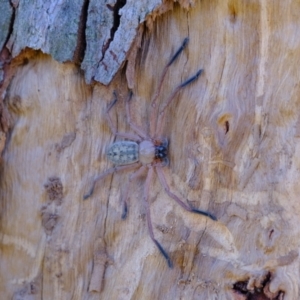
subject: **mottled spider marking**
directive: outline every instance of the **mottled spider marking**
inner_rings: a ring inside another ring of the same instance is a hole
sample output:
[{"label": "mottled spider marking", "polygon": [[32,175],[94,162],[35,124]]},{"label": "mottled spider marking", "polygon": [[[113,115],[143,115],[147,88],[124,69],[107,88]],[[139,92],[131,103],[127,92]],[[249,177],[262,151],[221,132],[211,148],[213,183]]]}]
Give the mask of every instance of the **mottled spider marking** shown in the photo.
[{"label": "mottled spider marking", "polygon": [[118,165],[124,165],[131,164],[135,162],[139,161],[139,146],[136,142],[130,141],[120,141],[113,143],[108,149],[106,154],[109,160],[115,164]]}]

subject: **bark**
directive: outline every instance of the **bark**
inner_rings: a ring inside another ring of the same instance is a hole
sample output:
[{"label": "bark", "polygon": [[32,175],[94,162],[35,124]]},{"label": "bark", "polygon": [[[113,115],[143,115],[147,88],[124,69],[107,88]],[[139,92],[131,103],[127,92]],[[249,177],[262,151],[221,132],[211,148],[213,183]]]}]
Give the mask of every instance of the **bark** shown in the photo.
[{"label": "bark", "polygon": [[[300,138],[299,83],[300,37],[298,33],[300,4],[296,1],[237,0],[219,1],[164,1],[122,1],[105,3],[97,1],[21,1],[2,1],[6,6],[0,24],[2,31],[0,36],[2,79],[1,127],[0,146],[2,154],[0,187],[1,191],[0,229],[0,288],[3,299],[283,299],[299,299],[299,281],[300,207],[298,199]],[[203,67],[204,71],[198,79],[180,91],[166,111],[161,130],[163,137],[169,140],[169,165],[163,169],[171,191],[192,207],[207,211],[217,217],[217,221],[184,209],[166,194],[156,174],[149,186],[149,201],[155,237],[170,256],[174,268],[169,268],[166,260],[149,236],[144,202],[146,174],[133,180],[130,186],[127,218],[122,220],[123,207],[121,202],[132,170],[107,176],[96,184],[93,195],[84,202],[83,197],[90,189],[94,178],[112,166],[105,156],[106,149],[117,139],[110,130],[105,117],[106,109],[117,94],[118,101],[111,111],[112,120],[119,132],[131,132],[126,118],[125,103],[131,88],[134,96],[130,102],[133,120],[145,130],[150,126],[151,100],[158,88],[163,69],[185,38],[189,39],[188,45],[168,70],[158,100],[161,108],[175,88]]]}]

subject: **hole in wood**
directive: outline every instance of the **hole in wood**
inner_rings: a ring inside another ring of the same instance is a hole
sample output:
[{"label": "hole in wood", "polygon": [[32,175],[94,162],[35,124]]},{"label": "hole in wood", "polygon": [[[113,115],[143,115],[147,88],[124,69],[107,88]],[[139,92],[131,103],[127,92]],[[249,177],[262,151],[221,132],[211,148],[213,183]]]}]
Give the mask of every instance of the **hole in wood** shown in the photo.
[{"label": "hole in wood", "polygon": [[224,126],[225,124],[225,134],[227,134],[229,130],[229,122],[227,121],[226,120]]},{"label": "hole in wood", "polygon": [[219,117],[217,122],[218,124],[221,128],[225,135],[229,132],[230,128],[230,122],[229,122],[231,118],[231,115],[227,113],[225,114],[224,114]]},{"label": "hole in wood", "polygon": [[269,272],[262,281],[259,287],[248,287],[250,279],[243,281],[239,281],[234,284],[233,287],[234,292],[240,295],[244,296],[244,300],[276,300],[283,299],[284,292],[282,291],[278,291],[277,294],[270,293],[268,287],[270,283],[272,278],[272,274]]}]

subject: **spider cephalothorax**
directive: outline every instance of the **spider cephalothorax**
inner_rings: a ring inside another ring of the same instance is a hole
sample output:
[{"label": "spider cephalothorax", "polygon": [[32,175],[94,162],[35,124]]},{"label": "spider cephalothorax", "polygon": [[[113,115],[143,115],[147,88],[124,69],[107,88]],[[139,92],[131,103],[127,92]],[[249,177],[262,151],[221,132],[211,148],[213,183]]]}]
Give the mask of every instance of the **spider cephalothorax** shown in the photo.
[{"label": "spider cephalothorax", "polygon": [[127,214],[129,193],[131,182],[142,174],[147,172],[144,188],[144,193],[143,200],[145,201],[146,215],[149,232],[151,238],[168,262],[169,267],[173,267],[170,257],[154,236],[150,213],[150,206],[148,202],[149,194],[149,189],[154,173],[156,173],[160,182],[166,193],[182,207],[188,211],[204,215],[216,220],[214,216],[207,212],[196,209],[187,204],[171,191],[165,177],[163,169],[168,163],[168,140],[160,138],[163,125],[164,115],[166,109],[178,93],[179,91],[193,82],[201,75],[202,71],[201,69],[193,76],[178,86],[174,90],[163,105],[160,111],[158,111],[157,100],[167,71],[170,66],[184,49],[188,42],[187,37],[181,46],[173,56],[164,69],[156,91],[151,102],[150,119],[150,131],[146,132],[131,120],[130,109],[129,104],[133,94],[129,93],[129,97],[126,103],[126,110],[127,120],[134,133],[129,132],[123,133],[118,132],[112,121],[109,112],[111,108],[116,104],[117,98],[109,105],[106,114],[109,125],[114,135],[124,138],[127,140],[114,142],[108,149],[106,153],[108,158],[116,165],[102,173],[94,179],[91,189],[84,197],[85,200],[92,195],[97,181],[115,172],[137,168],[129,177],[122,200],[124,206],[122,218],[126,218]]},{"label": "spider cephalothorax", "polygon": [[161,142],[159,142],[155,144],[155,159],[161,162],[165,165],[167,165],[169,161],[167,154],[168,154],[168,141],[169,140],[165,139]]}]

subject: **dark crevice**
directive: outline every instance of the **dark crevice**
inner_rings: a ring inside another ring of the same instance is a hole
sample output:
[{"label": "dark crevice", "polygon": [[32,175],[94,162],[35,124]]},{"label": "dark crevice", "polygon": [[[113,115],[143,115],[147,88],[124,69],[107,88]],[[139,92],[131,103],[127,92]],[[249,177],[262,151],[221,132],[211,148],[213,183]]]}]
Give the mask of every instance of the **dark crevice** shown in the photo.
[{"label": "dark crevice", "polygon": [[262,129],[260,124],[259,126],[259,135],[260,139],[262,135]]},{"label": "dark crevice", "polygon": [[226,135],[229,131],[229,123],[226,119],[224,126],[225,124],[225,133]]},{"label": "dark crevice", "polygon": [[269,272],[261,283],[261,287],[257,287],[253,289],[249,290],[248,287],[249,280],[241,281],[236,282],[233,286],[233,290],[237,293],[245,296],[245,300],[277,300],[282,299],[284,292],[280,291],[279,291],[275,297],[273,296],[270,298],[265,291],[265,289],[270,282],[271,282],[272,276],[270,272]]},{"label": "dark crevice", "polygon": [[245,295],[249,292],[248,291],[247,287],[248,281],[240,281],[236,282],[233,286],[233,290],[241,294]]},{"label": "dark crevice", "polygon": [[[150,33],[144,21],[140,26],[144,27],[142,29],[141,47],[138,48],[138,50],[136,60],[136,64],[139,65],[143,65],[149,52],[150,46]],[[300,117],[299,119],[299,126],[300,124]],[[300,126],[299,127],[300,129]]]},{"label": "dark crevice", "polygon": [[13,31],[13,27],[15,20],[16,12],[16,8],[17,8],[10,0],[10,4],[11,6],[13,11],[12,14],[10,23],[9,28],[8,34],[5,42],[4,44],[5,46],[8,41]]},{"label": "dark crevice", "polygon": [[73,60],[75,63],[79,63],[83,60],[85,52],[86,46],[86,33],[85,35],[87,20],[88,16],[89,0],[84,0],[80,17],[80,19],[77,36],[77,45],[75,51],[74,50]]},{"label": "dark crevice", "polygon": [[272,229],[271,231],[270,229],[269,235],[269,239],[271,239],[274,232],[274,229]]},{"label": "dark crevice", "polygon": [[[10,50],[6,47],[7,42],[8,44],[9,39],[12,34],[15,20],[16,12],[16,7],[11,0],[9,3],[12,9],[12,11],[8,32],[2,49],[0,49],[0,94],[3,94],[4,90],[7,88],[8,82],[11,79],[7,75],[11,63],[12,57]],[[0,130],[4,132],[8,132],[9,123],[7,117],[7,113],[4,113],[7,111],[2,100],[0,102]]]},{"label": "dark crevice", "polygon": [[120,17],[119,12],[121,8],[125,6],[126,2],[126,0],[117,0],[114,6],[107,4],[107,8],[113,12],[113,25],[110,32],[110,37],[107,42],[103,45],[102,50],[102,54],[103,58],[106,51],[109,47],[110,43],[113,41],[116,30],[117,31],[120,24]]}]

